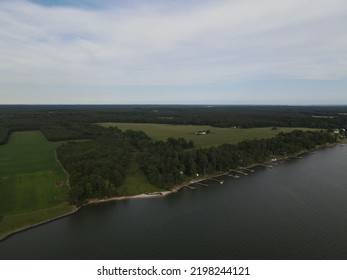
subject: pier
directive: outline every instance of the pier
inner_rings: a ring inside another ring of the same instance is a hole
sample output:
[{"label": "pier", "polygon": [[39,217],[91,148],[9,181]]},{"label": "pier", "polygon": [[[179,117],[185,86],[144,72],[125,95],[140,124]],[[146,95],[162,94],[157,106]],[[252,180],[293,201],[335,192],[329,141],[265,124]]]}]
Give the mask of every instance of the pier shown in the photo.
[{"label": "pier", "polygon": [[241,177],[237,175],[234,175],[230,173],[229,175],[228,173],[228,176],[234,178],[234,179],[238,179]]},{"label": "pier", "polygon": [[240,167],[241,170],[245,170],[245,171],[253,173],[255,171],[253,169],[249,169],[244,167]]},{"label": "pier", "polygon": [[273,168],[273,166],[268,164],[260,164],[258,165],[262,166],[270,168]]},{"label": "pier", "polygon": [[208,187],[208,184],[203,184],[205,183],[191,181],[190,183],[192,184],[196,184],[204,187]]},{"label": "pier", "polygon": [[237,170],[232,170],[233,172],[247,176],[249,174],[244,172],[245,171]]},{"label": "pier", "polygon": [[221,184],[225,183],[224,182],[223,180],[219,180],[214,178],[209,178],[205,180],[209,180],[217,182]]},{"label": "pier", "polygon": [[185,186],[191,190],[195,190],[196,188],[192,186],[189,185]]}]

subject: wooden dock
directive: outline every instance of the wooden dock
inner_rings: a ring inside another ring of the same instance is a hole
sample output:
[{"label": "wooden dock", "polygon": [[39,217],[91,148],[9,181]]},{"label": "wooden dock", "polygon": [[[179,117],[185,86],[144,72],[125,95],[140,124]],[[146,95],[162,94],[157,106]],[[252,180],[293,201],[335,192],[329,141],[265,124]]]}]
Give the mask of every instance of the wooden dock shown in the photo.
[{"label": "wooden dock", "polygon": [[217,182],[221,184],[225,183],[224,182],[223,180],[219,180],[214,178],[209,178],[205,180],[209,180]]},{"label": "wooden dock", "polygon": [[270,168],[273,168],[273,166],[268,164],[260,164],[258,165],[262,166]]},{"label": "wooden dock", "polygon": [[247,176],[249,174],[247,173],[246,173],[240,170],[232,170],[233,172]]},{"label": "wooden dock", "polygon": [[190,183],[192,184],[196,184],[204,187],[208,187],[208,184],[203,184],[205,183],[191,181]]},{"label": "wooden dock", "polygon": [[241,170],[245,170],[245,171],[253,173],[255,171],[253,169],[249,169],[244,167],[240,167]]}]

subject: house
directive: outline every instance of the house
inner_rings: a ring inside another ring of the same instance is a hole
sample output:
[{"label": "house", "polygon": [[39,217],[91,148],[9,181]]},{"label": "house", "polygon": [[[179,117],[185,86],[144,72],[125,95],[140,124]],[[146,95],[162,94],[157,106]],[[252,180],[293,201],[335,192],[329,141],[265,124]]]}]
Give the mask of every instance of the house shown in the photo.
[{"label": "house", "polygon": [[194,134],[199,135],[206,135],[211,131],[207,130],[201,130],[203,131],[198,131]]},{"label": "house", "polygon": [[334,129],[334,134],[339,134],[340,132],[340,130],[338,129]]},{"label": "house", "polygon": [[206,131],[200,131],[196,132],[196,135],[206,135],[207,134]]}]

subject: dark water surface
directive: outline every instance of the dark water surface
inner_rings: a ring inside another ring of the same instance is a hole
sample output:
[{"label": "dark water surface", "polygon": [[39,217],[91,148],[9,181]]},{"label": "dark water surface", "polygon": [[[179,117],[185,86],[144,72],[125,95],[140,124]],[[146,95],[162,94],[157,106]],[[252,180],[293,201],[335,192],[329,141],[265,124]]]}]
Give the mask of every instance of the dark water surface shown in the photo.
[{"label": "dark water surface", "polygon": [[209,187],[200,187],[195,190],[185,189],[176,194],[161,198],[118,201],[85,207],[76,214],[48,224],[14,235],[0,243],[0,259],[347,259],[347,146],[336,146],[305,155],[303,159],[291,160],[273,168],[259,167],[252,173],[237,180],[226,178],[224,184],[209,182]]}]

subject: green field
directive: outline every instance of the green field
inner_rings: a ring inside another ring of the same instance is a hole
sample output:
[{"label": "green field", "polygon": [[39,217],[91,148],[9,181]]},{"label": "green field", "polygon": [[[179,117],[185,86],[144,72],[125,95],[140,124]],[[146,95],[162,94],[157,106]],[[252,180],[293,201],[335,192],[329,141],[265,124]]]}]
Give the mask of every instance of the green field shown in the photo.
[{"label": "green field", "polygon": [[123,184],[117,190],[119,195],[129,196],[141,194],[145,193],[160,192],[164,190],[155,186],[151,184],[148,180],[146,176],[140,168],[139,163],[136,159],[133,159],[130,164],[126,177]]},{"label": "green field", "polygon": [[[129,130],[127,129],[143,131],[149,136],[155,140],[165,140],[170,137],[177,138],[182,137],[188,140],[193,140],[197,147],[207,147],[216,146],[225,143],[233,144],[245,140],[267,138],[273,137],[281,132],[289,132],[296,129],[305,130],[318,130],[316,129],[285,127],[280,127],[276,130],[272,130],[270,127],[241,129],[237,128],[220,128],[208,126],[179,125],[159,124],[137,123],[101,123],[100,125],[104,127],[111,127],[109,126],[117,127],[122,130]],[[206,135],[195,135],[195,133],[200,130],[210,130],[210,134]]]},{"label": "green field", "polygon": [[6,232],[34,223],[49,219],[70,211],[72,207],[66,204],[68,188],[67,183],[67,177],[60,166],[56,161],[55,156],[55,150],[62,142],[48,142],[41,132],[37,131],[28,131],[26,132],[16,132],[11,134],[9,141],[6,145],[0,146],[0,236]]}]

